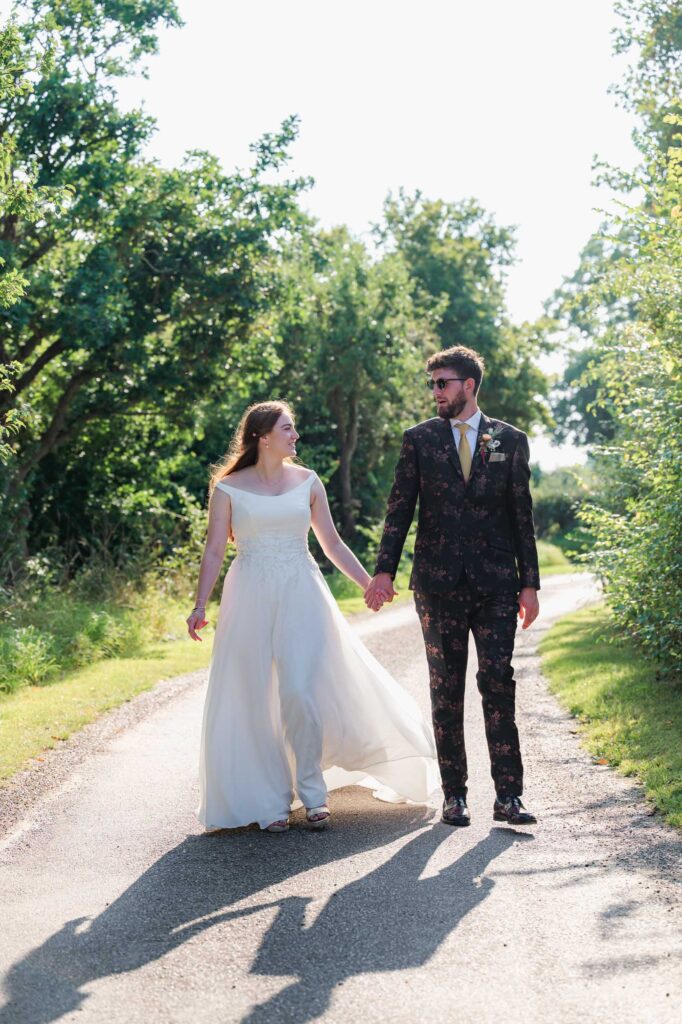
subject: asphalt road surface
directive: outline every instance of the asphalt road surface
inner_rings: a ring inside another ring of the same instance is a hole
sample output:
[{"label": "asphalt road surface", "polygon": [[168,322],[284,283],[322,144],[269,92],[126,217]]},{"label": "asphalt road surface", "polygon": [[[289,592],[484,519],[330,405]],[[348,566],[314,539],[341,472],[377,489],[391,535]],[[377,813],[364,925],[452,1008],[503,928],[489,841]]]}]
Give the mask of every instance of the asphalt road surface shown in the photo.
[{"label": "asphalt road surface", "polygon": [[[595,588],[587,576],[563,576],[545,582],[540,620],[517,643],[518,714],[527,780],[525,803],[538,814],[538,826],[516,829],[492,822],[492,788],[473,664],[468,684],[467,721],[472,827],[458,830],[439,823],[438,808],[380,803],[368,791],[351,787],[331,794],[333,824],[326,832],[310,832],[297,812],[290,833],[278,836],[247,830],[202,835],[193,813],[197,800],[196,767],[205,672],[163,685],[90,728],[3,791],[6,834],[0,846],[0,1024],[190,1022],[467,1022],[677,1022],[682,1018],[680,878],[681,837],[652,814],[636,785],[590,759],[579,745],[575,723],[555,704],[538,671],[535,643],[557,616],[594,600]],[[427,673],[419,628],[411,606],[398,606],[355,624],[374,653],[428,710]]]}]

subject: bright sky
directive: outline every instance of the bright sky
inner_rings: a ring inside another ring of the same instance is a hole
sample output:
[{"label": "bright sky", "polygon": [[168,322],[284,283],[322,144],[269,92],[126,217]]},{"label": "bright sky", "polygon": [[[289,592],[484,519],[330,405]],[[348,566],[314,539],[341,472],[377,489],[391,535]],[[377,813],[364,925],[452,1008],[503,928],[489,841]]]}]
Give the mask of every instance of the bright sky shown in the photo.
[{"label": "bright sky", "polygon": [[[616,21],[610,0],[468,0],[328,0],[179,0],[185,27],[161,33],[159,55],[149,62],[149,79],[124,83],[120,96],[128,106],[142,101],[159,125],[150,153],[166,164],[176,164],[188,148],[205,148],[219,155],[226,168],[249,165],[249,144],[293,113],[301,117],[301,135],[293,150],[292,173],[315,177],[305,205],[326,225],[343,222],[359,235],[380,218],[383,199],[390,189],[420,190],[428,197],[452,200],[473,196],[504,225],[517,225],[519,264],[509,273],[508,306],[516,321],[538,317],[544,301],[577,264],[579,252],[598,223],[608,196],[591,187],[593,155],[631,168],[637,157],[630,139],[631,118],[617,108],[606,88],[621,78],[625,62],[612,56],[610,32]],[[574,460],[553,450],[551,463]],[[534,455],[550,466],[536,441]]]}]

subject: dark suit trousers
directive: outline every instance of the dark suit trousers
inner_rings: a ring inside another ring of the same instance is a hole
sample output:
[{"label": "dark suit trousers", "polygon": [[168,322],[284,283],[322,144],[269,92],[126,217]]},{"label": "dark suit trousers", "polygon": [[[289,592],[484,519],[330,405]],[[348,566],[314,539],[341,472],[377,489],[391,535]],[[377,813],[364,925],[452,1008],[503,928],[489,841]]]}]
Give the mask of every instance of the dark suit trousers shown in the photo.
[{"label": "dark suit trousers", "polygon": [[433,724],[445,798],[467,794],[467,767],[463,723],[469,630],[473,633],[478,659],[477,683],[482,699],[486,734],[491,764],[491,773],[499,796],[522,795],[523,772],[517,728],[515,722],[515,683],[511,661],[513,653],[518,612],[516,592],[484,596],[475,595],[463,577],[453,592],[440,594],[415,592],[415,602],[421,623],[429,668]]}]

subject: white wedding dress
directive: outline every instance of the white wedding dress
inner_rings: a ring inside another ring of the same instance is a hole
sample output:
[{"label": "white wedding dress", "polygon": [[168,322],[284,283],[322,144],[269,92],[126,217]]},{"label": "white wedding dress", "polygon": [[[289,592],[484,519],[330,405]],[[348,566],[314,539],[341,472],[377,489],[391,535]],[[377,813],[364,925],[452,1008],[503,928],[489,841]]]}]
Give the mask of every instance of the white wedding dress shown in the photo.
[{"label": "white wedding dress", "polygon": [[203,719],[200,759],[201,802],[197,814],[206,829],[237,827],[256,822],[262,827],[287,816],[292,806],[318,807],[326,802],[327,790],[350,784],[370,785],[380,797],[424,802],[439,784],[433,733],[413,700],[370,654],[346,622],[308,548],[312,473],[300,485],[278,496],[265,496],[239,489],[222,480],[216,486],[230,495],[237,555],[226,575],[216,630]]}]

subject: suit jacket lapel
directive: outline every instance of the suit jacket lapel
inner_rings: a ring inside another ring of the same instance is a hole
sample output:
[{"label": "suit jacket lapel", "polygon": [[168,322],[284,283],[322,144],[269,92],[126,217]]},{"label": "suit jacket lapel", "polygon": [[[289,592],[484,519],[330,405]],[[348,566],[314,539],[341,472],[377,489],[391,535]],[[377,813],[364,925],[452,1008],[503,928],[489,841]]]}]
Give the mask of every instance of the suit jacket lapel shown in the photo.
[{"label": "suit jacket lapel", "polygon": [[438,426],[443,446],[447,453],[451,463],[460,480],[464,481],[464,479],[451,425],[449,419],[441,419]]},{"label": "suit jacket lapel", "polygon": [[476,472],[478,472],[482,464],[482,459],[480,453],[480,446],[482,435],[487,432],[490,433],[494,421],[482,413],[480,419],[476,442],[475,449],[472,453],[472,468],[467,483],[471,481]]}]

